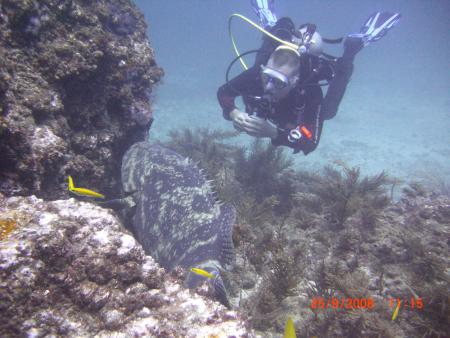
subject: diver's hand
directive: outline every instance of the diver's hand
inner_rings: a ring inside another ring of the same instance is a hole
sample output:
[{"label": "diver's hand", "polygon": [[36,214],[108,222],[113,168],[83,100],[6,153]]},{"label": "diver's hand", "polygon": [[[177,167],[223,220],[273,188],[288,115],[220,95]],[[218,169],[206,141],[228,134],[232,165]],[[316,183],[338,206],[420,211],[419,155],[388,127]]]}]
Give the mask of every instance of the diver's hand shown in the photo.
[{"label": "diver's hand", "polygon": [[249,119],[246,120],[243,126],[246,133],[252,136],[260,138],[264,138],[268,137],[269,138],[274,139],[278,136],[278,132],[276,126],[264,119],[260,118],[256,116],[249,116]]},{"label": "diver's hand", "polygon": [[230,117],[233,122],[234,128],[239,131],[245,132],[251,136],[258,137],[268,137],[274,139],[278,136],[278,132],[276,127],[272,124],[264,119],[255,116],[251,116],[237,109],[230,112]]},{"label": "diver's hand", "polygon": [[241,111],[237,109],[233,109],[230,113],[230,117],[233,122],[233,125],[236,130],[241,131],[245,131],[244,127],[248,122],[250,118],[248,114]]}]

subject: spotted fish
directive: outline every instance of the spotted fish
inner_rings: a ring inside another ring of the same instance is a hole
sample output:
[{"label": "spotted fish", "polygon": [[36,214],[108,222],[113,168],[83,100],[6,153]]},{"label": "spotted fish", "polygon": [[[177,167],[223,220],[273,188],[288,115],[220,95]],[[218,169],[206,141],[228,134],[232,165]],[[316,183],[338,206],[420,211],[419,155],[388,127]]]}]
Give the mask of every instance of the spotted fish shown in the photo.
[{"label": "spotted fish", "polygon": [[[131,227],[133,232],[145,251],[153,257],[164,267],[170,271],[178,265],[189,269],[193,267],[202,269],[216,276],[212,280],[217,298],[226,306],[230,306],[220,273],[222,269],[230,270],[234,263],[234,249],[232,241],[232,230],[235,220],[235,210],[232,205],[216,203],[210,184],[196,164],[168,148],[147,142],[135,143],[125,154],[122,163],[122,182],[125,193],[131,196],[135,206]],[[193,288],[205,278],[190,271],[186,280],[187,287]]]}]

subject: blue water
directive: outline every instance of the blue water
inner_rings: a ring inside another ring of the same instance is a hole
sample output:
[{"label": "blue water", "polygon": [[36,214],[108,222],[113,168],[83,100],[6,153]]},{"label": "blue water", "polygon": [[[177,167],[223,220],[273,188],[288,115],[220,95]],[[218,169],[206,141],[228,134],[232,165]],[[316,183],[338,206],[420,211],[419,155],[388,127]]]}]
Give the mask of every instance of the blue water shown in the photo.
[{"label": "blue water", "polygon": [[[294,154],[297,168],[314,169],[338,159],[360,166],[363,173],[372,174],[385,170],[392,175],[435,183],[450,179],[450,21],[450,0],[396,0],[374,1],[349,0],[343,1],[315,0],[306,1],[280,0],[276,2],[277,16],[290,16],[296,24],[308,22],[315,23],[322,36],[334,38],[358,31],[360,26],[371,13],[378,10],[397,11],[403,15],[400,23],[381,40],[368,46],[357,56],[353,76],[336,118],[325,122],[319,147],[308,156]],[[229,63],[235,56],[229,40],[227,22],[231,13],[239,13],[257,21],[248,0],[139,0],[135,3],[143,10],[149,26],[148,35],[156,54],[158,64],[164,68],[166,75],[155,94],[154,113],[155,121],[150,132],[152,139],[164,139],[171,128],[198,127],[232,129],[231,123],[223,119],[216,97],[217,88],[225,82],[225,71]],[[247,24],[236,19],[232,27],[241,51],[258,48],[262,35]],[[342,51],[342,46],[326,46],[325,51],[338,56]],[[237,142],[249,144],[253,138],[241,135]],[[240,71],[238,63],[234,74]]]}]

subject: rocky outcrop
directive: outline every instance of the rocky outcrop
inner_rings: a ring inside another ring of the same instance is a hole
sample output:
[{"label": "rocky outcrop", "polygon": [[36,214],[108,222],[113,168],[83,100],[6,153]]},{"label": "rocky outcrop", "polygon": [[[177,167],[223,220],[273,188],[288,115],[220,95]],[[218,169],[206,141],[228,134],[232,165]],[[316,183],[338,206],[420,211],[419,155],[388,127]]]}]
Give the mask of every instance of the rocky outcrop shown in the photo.
[{"label": "rocky outcrop", "polygon": [[227,310],[221,305],[185,289],[179,284],[180,272],[170,275],[157,265],[151,257],[145,255],[141,247],[130,234],[126,233],[112,212],[93,205],[71,199],[46,202],[33,196],[6,198],[0,195],[0,224],[2,228],[0,239],[0,313],[0,337],[23,336],[42,337],[46,335],[56,336],[179,337],[249,337],[242,321],[236,312]]},{"label": "rocky outcrop", "polygon": [[72,175],[77,183],[108,193],[117,190],[121,158],[125,150],[135,141],[144,139],[152,120],[149,96],[163,74],[162,70],[156,65],[153,52],[148,43],[144,18],[130,0],[94,1],[70,0],[3,0],[0,5],[0,191],[7,195],[26,195],[33,194],[46,199],[58,199],[64,194],[62,187],[68,174]]}]

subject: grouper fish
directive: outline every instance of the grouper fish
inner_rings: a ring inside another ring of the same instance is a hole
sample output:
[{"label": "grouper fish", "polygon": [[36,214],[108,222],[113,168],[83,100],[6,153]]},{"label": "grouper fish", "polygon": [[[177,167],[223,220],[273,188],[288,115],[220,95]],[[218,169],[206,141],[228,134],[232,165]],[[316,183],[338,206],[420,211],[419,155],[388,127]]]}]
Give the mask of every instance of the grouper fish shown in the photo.
[{"label": "grouper fish", "polygon": [[[233,205],[217,203],[211,185],[197,165],[192,161],[165,147],[147,142],[137,142],[123,156],[121,176],[123,189],[135,206],[131,222],[132,231],[147,253],[169,271],[179,266],[189,269],[195,267],[209,272],[215,276],[212,281],[217,299],[226,306],[230,307],[226,291],[220,273],[233,267],[235,258],[232,237],[232,228],[235,222],[236,214]],[[194,288],[205,278],[188,270],[186,281],[187,287]]]}]

